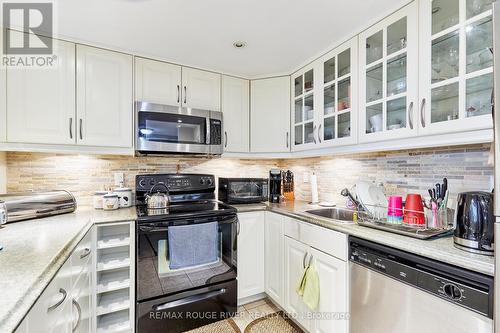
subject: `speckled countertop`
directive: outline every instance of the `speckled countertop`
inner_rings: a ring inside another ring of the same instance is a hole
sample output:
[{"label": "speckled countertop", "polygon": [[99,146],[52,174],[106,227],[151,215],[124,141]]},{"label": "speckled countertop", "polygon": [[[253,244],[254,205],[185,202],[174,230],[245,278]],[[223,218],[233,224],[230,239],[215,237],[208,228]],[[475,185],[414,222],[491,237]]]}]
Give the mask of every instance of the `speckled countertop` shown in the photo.
[{"label": "speckled countertop", "polygon": [[39,219],[7,224],[0,228],[0,245],[4,246],[0,254],[0,332],[10,332],[14,330],[49,283],[59,269],[68,258],[73,250],[93,224],[118,221],[127,221],[136,219],[135,207],[113,211],[95,210],[91,208],[78,208],[77,212]]},{"label": "speckled countertop", "polygon": [[[0,243],[4,248],[0,253],[0,332],[12,332],[21,321],[77,245],[93,224],[136,220],[136,207],[106,212],[83,207],[78,209],[75,213],[8,224],[0,228]],[[472,254],[455,248],[451,237],[429,240],[419,240],[352,224],[337,222],[327,219],[304,214],[305,210],[318,207],[298,201],[280,204],[237,205],[238,213],[267,210],[278,213],[310,223],[423,256],[492,276],[494,275],[494,258],[485,256]]]},{"label": "speckled countertop", "polygon": [[452,237],[446,237],[429,240],[422,240],[361,226],[353,223],[349,223],[335,222],[329,219],[314,216],[304,213],[305,210],[322,207],[307,204],[306,202],[297,201],[287,203],[275,204],[237,205],[238,212],[245,212],[263,210],[267,210],[278,213],[310,223],[358,237],[429,258],[437,260],[453,265],[488,275],[494,276],[495,264],[494,257],[469,253],[454,247]]}]

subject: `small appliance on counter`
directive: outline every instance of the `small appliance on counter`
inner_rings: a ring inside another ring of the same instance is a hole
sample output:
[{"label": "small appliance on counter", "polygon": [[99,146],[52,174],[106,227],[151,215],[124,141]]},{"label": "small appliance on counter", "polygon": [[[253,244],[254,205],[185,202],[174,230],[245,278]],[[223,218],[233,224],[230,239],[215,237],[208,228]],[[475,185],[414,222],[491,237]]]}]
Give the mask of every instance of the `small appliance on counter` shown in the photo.
[{"label": "small appliance on counter", "polygon": [[269,202],[274,203],[280,203],[281,199],[282,181],[282,171],[279,169],[271,169],[269,173]]},{"label": "small appliance on counter", "polygon": [[223,202],[230,204],[248,204],[264,202],[268,200],[269,190],[268,179],[262,178],[218,178],[218,199]]},{"label": "small appliance on counter", "polygon": [[493,198],[493,194],[489,192],[477,192],[463,192],[458,195],[455,217],[454,243],[456,247],[474,253],[490,255],[492,256],[494,252],[494,231]]},{"label": "small appliance on counter", "polygon": [[77,204],[75,198],[70,192],[64,191],[49,191],[47,192],[37,192],[19,193],[0,195],[0,224],[8,223],[68,213],[72,213],[76,210]]}]

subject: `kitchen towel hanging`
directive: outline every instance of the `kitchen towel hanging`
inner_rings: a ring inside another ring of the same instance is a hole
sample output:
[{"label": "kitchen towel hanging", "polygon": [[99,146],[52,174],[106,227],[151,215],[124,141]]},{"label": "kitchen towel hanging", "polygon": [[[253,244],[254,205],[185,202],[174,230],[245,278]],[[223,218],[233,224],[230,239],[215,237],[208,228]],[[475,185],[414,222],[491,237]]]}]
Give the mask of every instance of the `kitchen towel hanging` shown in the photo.
[{"label": "kitchen towel hanging", "polygon": [[178,269],[199,266],[214,263],[218,261],[218,222],[169,227],[168,234],[168,247],[170,259],[170,269]]},{"label": "kitchen towel hanging", "polygon": [[297,283],[296,287],[296,291],[299,296],[301,296],[304,302],[311,310],[315,310],[319,306],[320,292],[320,288],[319,277],[315,269],[311,264],[312,256],[311,256],[308,263],[300,277]]}]

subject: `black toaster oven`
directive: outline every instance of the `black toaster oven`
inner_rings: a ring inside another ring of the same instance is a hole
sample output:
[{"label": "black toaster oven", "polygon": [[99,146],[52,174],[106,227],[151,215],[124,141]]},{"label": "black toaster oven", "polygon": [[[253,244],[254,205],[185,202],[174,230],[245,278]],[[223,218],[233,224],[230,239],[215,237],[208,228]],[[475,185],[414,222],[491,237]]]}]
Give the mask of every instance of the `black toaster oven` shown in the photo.
[{"label": "black toaster oven", "polygon": [[264,178],[219,178],[218,185],[218,199],[223,202],[230,204],[246,204],[263,202],[268,200],[268,179]]}]

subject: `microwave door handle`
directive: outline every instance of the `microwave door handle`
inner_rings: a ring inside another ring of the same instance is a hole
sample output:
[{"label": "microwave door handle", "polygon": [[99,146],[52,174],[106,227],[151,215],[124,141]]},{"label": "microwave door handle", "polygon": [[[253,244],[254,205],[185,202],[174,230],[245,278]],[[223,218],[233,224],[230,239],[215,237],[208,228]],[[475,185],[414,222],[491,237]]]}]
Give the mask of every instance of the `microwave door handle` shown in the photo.
[{"label": "microwave door handle", "polygon": [[210,123],[210,117],[207,117],[206,120],[206,144],[209,145],[211,144],[211,140]]}]

